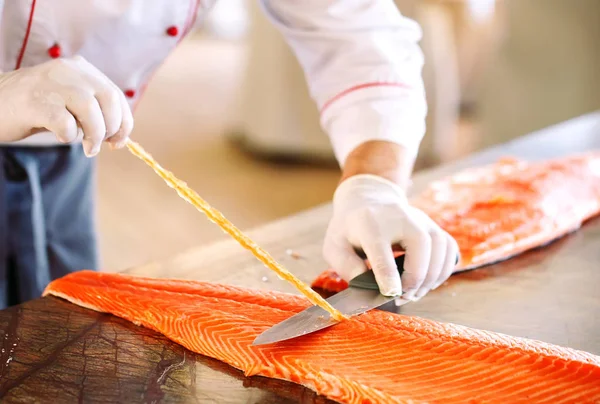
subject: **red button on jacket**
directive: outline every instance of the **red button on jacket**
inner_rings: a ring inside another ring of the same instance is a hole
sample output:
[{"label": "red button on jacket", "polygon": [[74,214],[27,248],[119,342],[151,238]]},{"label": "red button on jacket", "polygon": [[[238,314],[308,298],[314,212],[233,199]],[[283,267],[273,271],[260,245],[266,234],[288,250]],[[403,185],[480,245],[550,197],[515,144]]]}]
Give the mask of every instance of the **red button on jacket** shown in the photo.
[{"label": "red button on jacket", "polygon": [[178,34],[178,28],[175,26],[169,26],[171,27],[167,28],[166,33],[170,36],[177,36]]},{"label": "red button on jacket", "polygon": [[54,45],[48,49],[48,53],[51,58],[59,58],[61,55],[61,49],[59,45],[57,44]]}]

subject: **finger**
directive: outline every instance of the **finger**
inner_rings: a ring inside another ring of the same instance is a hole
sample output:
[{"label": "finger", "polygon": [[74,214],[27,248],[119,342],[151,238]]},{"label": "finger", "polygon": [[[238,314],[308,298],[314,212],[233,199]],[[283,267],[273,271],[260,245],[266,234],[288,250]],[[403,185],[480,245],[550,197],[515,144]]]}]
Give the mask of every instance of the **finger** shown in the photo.
[{"label": "finger", "polygon": [[415,294],[422,284],[426,277],[430,259],[431,251],[431,237],[426,231],[417,230],[410,237],[402,241],[406,251],[404,265],[404,272],[402,276],[403,288],[404,293],[403,297],[406,299],[413,299]]},{"label": "finger", "polygon": [[122,117],[121,125],[119,129],[113,136],[109,138],[108,142],[116,148],[121,148],[125,146],[125,143],[131,134],[132,130],[133,130],[134,122],[130,106],[125,97],[122,91],[120,96],[119,101],[121,105]]},{"label": "finger", "polygon": [[362,244],[364,252],[367,256],[377,283],[380,289],[380,293],[385,296],[398,296],[402,295],[402,284],[399,272],[393,254],[391,247],[391,243],[380,240],[364,240]]},{"label": "finger", "polygon": [[446,233],[446,253],[442,269],[439,276],[433,289],[435,289],[442,285],[452,274],[456,266],[456,259],[459,255],[459,249],[457,243],[453,237]]},{"label": "finger", "polygon": [[408,300],[402,297],[398,297],[394,299],[394,303],[396,307],[399,307],[411,301],[412,300]]},{"label": "finger", "polygon": [[48,121],[40,126],[44,127],[51,132],[54,133],[58,141],[62,143],[73,143],[77,138],[78,134],[78,130],[76,121],[72,114],[64,107],[59,107],[52,115]]},{"label": "finger", "polygon": [[121,103],[119,97],[120,91],[111,85],[109,85],[96,90],[95,96],[99,105],[104,119],[106,130],[106,137],[107,139],[116,134],[120,129],[123,116]]},{"label": "finger", "polygon": [[[123,140],[123,135],[128,136],[131,131],[133,118],[128,104],[122,91],[98,69],[83,58],[79,57],[74,59],[80,68],[83,75],[92,88],[101,110],[105,124],[106,132],[103,140],[108,140],[115,136],[119,139]],[[122,128],[125,128],[125,132],[120,134]]]},{"label": "finger", "polygon": [[328,231],[326,234],[325,241],[323,247],[323,256],[330,267],[343,279],[348,282],[349,281],[367,270],[367,266],[361,258],[357,256],[350,243],[342,237],[337,236]]},{"label": "finger", "polygon": [[417,299],[424,297],[436,284],[438,281],[444,265],[447,252],[447,238],[445,233],[440,229],[435,227],[430,231],[431,245],[431,255],[425,279],[415,295]]},{"label": "finger", "polygon": [[351,224],[355,230],[356,238],[352,241],[356,244],[360,245],[368,260],[381,294],[388,296],[398,296],[402,294],[402,285],[399,273],[394,257],[392,249],[392,245],[383,227],[379,222],[379,215],[375,214],[372,210],[366,209],[361,214],[350,216]]},{"label": "finger", "polygon": [[67,108],[78,122],[82,129],[83,133],[83,145],[85,154],[89,157],[96,155],[100,151],[101,145],[106,133],[106,127],[100,106],[97,100],[90,92],[80,89],[71,92],[70,97],[67,97]]}]

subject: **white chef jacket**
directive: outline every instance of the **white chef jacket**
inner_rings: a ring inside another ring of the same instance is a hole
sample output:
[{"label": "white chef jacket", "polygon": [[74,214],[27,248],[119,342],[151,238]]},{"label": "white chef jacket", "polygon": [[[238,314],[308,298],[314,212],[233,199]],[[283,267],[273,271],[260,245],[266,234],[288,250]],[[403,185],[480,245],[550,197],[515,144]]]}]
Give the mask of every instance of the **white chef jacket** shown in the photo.
[{"label": "white chef jacket", "polygon": [[[416,154],[425,131],[426,102],[421,73],[424,58],[418,44],[422,32],[417,23],[401,15],[393,0],[259,0],[267,17],[280,31],[298,59],[304,71],[310,93],[321,113],[320,117],[323,128],[330,138],[336,157],[342,166],[349,152],[361,143],[370,140],[387,140],[406,146]],[[57,57],[83,56],[123,90],[133,109],[142,95],[153,74],[194,25],[195,21],[208,13],[216,0],[0,0],[0,69],[5,72],[39,64]],[[45,132],[12,144],[46,145],[59,144],[53,134]]]}]

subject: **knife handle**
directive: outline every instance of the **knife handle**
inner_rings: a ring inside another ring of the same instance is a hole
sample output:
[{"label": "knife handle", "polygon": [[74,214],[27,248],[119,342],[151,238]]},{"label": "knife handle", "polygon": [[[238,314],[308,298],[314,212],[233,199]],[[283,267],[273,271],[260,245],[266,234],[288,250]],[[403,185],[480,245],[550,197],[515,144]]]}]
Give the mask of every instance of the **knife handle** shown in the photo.
[{"label": "knife handle", "polygon": [[[379,287],[377,283],[373,272],[369,264],[369,270],[355,277],[349,281],[349,286],[365,289],[375,290],[379,290]],[[392,248],[394,252],[396,265],[399,272],[400,276],[402,276],[404,269],[404,265],[405,255],[403,250],[393,246]],[[366,254],[362,249],[356,249],[355,247],[355,251],[359,257],[365,260],[367,259]],[[459,257],[457,254],[455,265],[459,263]]]}]

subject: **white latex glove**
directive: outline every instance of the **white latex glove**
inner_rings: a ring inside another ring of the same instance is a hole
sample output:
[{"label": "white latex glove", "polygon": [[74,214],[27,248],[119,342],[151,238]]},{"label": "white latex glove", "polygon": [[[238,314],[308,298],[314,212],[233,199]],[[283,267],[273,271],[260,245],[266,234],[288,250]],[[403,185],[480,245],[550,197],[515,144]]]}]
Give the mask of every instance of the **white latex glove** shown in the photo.
[{"label": "white latex glove", "polygon": [[[455,240],[422,211],[411,206],[403,190],[392,182],[376,175],[356,175],[345,180],[338,186],[333,199],[333,215],[326,233],[323,252],[328,263],[346,282],[367,270],[365,263],[354,251],[353,246],[360,248],[364,251],[371,265],[381,293],[387,296],[400,296],[404,299],[418,300],[431,290],[441,285],[453,273],[459,249]],[[392,249],[393,244],[400,244],[406,252],[403,276],[400,280]]]},{"label": "white latex glove", "polygon": [[103,141],[107,141],[116,148],[123,147],[133,128],[133,117],[129,106],[122,91],[94,66],[81,57],[77,56],[73,58],[55,59],[42,64],[6,73],[0,75],[0,139],[5,142],[21,140],[37,132],[46,130],[54,133],[59,142],[70,143],[81,138],[86,156],[94,156],[99,152]]}]

